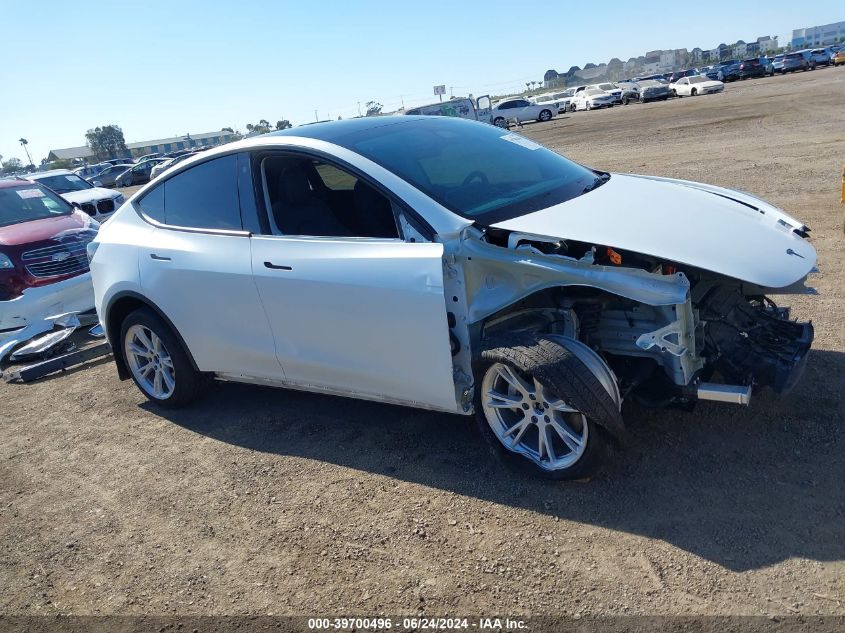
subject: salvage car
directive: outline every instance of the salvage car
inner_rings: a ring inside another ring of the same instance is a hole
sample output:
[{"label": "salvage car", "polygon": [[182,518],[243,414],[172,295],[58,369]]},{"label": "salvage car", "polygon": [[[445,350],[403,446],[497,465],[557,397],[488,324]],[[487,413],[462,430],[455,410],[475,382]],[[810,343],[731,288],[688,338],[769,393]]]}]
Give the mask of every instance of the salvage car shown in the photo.
[{"label": "salvage car", "polygon": [[171,159],[152,157],[154,158],[148,158],[132,166],[116,177],[115,182],[115,186],[120,187],[127,187],[146,183],[150,181],[153,168],[157,165]]},{"label": "salvage car", "polygon": [[664,101],[673,95],[668,85],[664,82],[653,80],[644,80],[635,83],[639,98],[639,102],[643,103],[660,100]]},{"label": "salvage car", "polygon": [[724,91],[724,83],[720,81],[710,80],[702,76],[692,76],[690,77],[683,77],[676,82],[670,85],[670,90],[676,97],[693,96],[718,93]]},{"label": "salvage car", "polygon": [[656,406],[692,406],[698,399],[747,404],[753,388],[787,392],[801,376],[814,335],[811,324],[795,322],[767,296],[810,292],[803,283],[817,258],[804,223],[750,194],[682,180],[606,172],[582,166],[520,135],[488,125],[452,117],[386,116],[314,124],[230,143],[184,161],[135,193],[88,245],[98,316],[113,348],[119,377],[132,380],[150,401],[165,408],[186,406],[204,392],[210,379],[294,388],[474,416],[493,453],[505,463],[554,480],[585,476],[602,464],[608,444],[624,436],[621,402],[628,397]]},{"label": "salvage car", "polygon": [[125,200],[124,195],[117,191],[100,187],[96,187],[78,175],[68,170],[58,169],[27,176],[30,180],[41,183],[60,195],[67,201],[80,209],[100,222],[105,221]]},{"label": "salvage car", "polygon": [[91,178],[91,182],[98,187],[105,187],[116,186],[116,179],[122,174],[134,166],[131,164],[120,164],[118,165],[110,165],[106,167],[98,174]]},{"label": "salvage car", "polygon": [[77,209],[53,191],[37,182],[23,179],[0,180],[0,361],[16,345],[53,328],[53,322],[49,317],[65,313],[91,311],[94,307],[94,297],[86,254],[86,247],[96,234],[99,225],[93,218]]}]

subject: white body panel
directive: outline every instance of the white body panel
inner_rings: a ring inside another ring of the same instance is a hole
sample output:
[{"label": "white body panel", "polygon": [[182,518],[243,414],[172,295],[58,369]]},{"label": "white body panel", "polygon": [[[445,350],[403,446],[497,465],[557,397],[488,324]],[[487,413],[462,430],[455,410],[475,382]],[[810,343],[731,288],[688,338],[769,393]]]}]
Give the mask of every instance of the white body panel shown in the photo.
[{"label": "white body panel", "polygon": [[279,378],[283,374],[275,356],[272,336],[253,281],[250,240],[247,236],[220,235],[174,230],[166,228],[154,228],[138,251],[138,262],[142,293],[156,304],[168,317],[182,336],[192,353],[198,368],[202,371],[229,372],[261,377]]},{"label": "white body panel", "polygon": [[[91,310],[94,306],[94,295],[90,272],[66,280],[44,286],[25,289],[20,296],[9,301],[0,302],[0,361],[9,350],[18,344],[53,328],[53,322],[45,318],[70,312],[83,312]],[[13,328],[23,328],[12,331],[2,332]]]},{"label": "white body panel", "polygon": [[[646,254],[693,266],[770,288],[784,287],[801,279],[809,273],[816,261],[816,252],[812,245],[792,232],[802,224],[774,207],[747,194],[686,181],[614,174],[608,182],[591,192],[559,205],[499,223],[495,226],[515,231],[604,245]],[[760,209],[756,210],[745,205],[750,204]]]},{"label": "white body panel", "polygon": [[[369,397],[389,396],[391,400],[457,412],[442,277],[442,245],[433,243],[406,243],[398,240],[267,237],[252,237],[255,281],[272,327],[277,353],[288,383]],[[264,262],[283,268],[268,268]]]},{"label": "white body panel", "polygon": [[539,104],[531,102],[527,99],[519,99],[519,101],[525,101],[527,105],[521,107],[507,108],[501,108],[501,106],[512,101],[516,101],[516,99],[509,99],[499,103],[491,110],[491,122],[500,117],[507,119],[517,119],[520,121],[526,121],[539,120],[542,110],[548,110],[553,118],[557,113],[557,106],[554,104]]},{"label": "white body panel", "polygon": [[724,85],[723,81],[709,80],[700,82],[690,83],[690,77],[683,77],[678,82],[670,84],[670,88],[679,96],[691,96],[693,88],[698,95],[714,93],[723,91]]}]

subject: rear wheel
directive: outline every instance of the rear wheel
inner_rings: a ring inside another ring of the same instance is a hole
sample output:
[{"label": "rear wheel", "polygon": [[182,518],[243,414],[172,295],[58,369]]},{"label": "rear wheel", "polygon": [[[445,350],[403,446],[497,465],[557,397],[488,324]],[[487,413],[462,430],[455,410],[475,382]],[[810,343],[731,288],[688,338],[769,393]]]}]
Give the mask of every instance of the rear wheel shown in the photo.
[{"label": "rear wheel", "polygon": [[539,121],[544,122],[551,120],[552,116],[552,112],[549,110],[545,109],[540,112],[539,117]]},{"label": "rear wheel", "polygon": [[696,88],[692,88],[691,91],[691,96],[696,96],[697,94],[697,90]]},{"label": "rear wheel", "polygon": [[574,354],[555,341],[526,335],[513,335],[490,343],[482,353],[482,359],[477,367],[476,420],[481,433],[495,457],[506,466],[531,475],[557,480],[580,478],[594,473],[606,459],[609,449],[606,431],[596,420],[612,420],[621,425],[618,406],[605,387],[589,367]]},{"label": "rear wheel", "polygon": [[206,383],[204,377],[195,369],[178,339],[164,320],[148,308],[141,308],[129,314],[123,322],[121,328],[122,353],[133,380],[138,387],[151,401],[168,408],[182,407],[194,401],[201,393]]}]

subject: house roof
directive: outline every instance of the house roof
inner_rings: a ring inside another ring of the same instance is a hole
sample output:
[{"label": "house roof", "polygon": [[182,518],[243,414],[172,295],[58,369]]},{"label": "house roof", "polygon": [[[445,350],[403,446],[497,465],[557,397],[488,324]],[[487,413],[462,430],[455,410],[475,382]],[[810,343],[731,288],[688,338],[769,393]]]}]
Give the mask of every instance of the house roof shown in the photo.
[{"label": "house roof", "polygon": [[[67,160],[75,158],[86,158],[94,155],[93,151],[87,146],[64,148],[51,150],[49,154],[56,159],[63,159]],[[137,142],[126,143],[126,146],[129,150],[149,147],[153,145],[173,144],[186,141],[185,136],[177,136],[168,138]],[[215,131],[207,133],[189,134],[192,139],[198,139],[219,136],[230,135],[230,132]]]}]

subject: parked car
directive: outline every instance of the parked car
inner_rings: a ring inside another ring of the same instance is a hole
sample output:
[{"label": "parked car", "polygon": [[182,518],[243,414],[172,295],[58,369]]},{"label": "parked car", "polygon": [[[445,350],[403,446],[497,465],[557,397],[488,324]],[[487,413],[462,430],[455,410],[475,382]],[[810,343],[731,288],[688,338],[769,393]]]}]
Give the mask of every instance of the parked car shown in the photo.
[{"label": "parked car", "polygon": [[[152,159],[160,158],[162,157],[161,153],[156,152],[154,153],[150,153],[142,156],[137,159],[136,163],[140,163],[145,162]],[[187,149],[183,151],[188,151]]]},{"label": "parked car", "polygon": [[774,74],[773,60],[766,56],[761,56],[759,59],[761,64],[763,67],[766,75],[771,76],[775,75]]},{"label": "parked car", "polygon": [[506,127],[509,120],[516,120],[520,122],[535,121],[545,122],[551,120],[557,113],[557,108],[549,105],[533,103],[527,99],[523,98],[511,98],[499,102],[493,106],[491,114],[491,120],[495,126]]},{"label": "parked car", "polygon": [[620,101],[622,105],[628,105],[629,103],[639,101],[640,97],[639,87],[636,83],[628,81],[621,81],[616,84],[621,91]]},{"label": "parked car", "polygon": [[130,164],[130,165],[134,163],[134,160],[130,157],[126,157],[122,158],[108,159],[102,162],[106,164],[115,166],[117,165]]},{"label": "parked car", "polygon": [[676,97],[691,96],[718,93],[724,91],[724,83],[720,81],[709,80],[705,77],[699,76],[693,76],[691,77],[685,77],[670,85],[670,89]]},{"label": "parked car", "polygon": [[105,167],[98,165],[84,165],[86,166],[79,167],[73,170],[73,174],[74,173],[83,178],[88,179],[96,175],[102,171]]},{"label": "parked car", "polygon": [[46,186],[70,203],[94,218],[99,222],[105,221],[125,200],[124,195],[115,190],[94,186],[89,182],[69,170],[53,170],[49,172],[38,173],[31,175],[27,178]]},{"label": "parked car", "polygon": [[724,81],[724,75],[720,67],[715,65],[710,65],[712,66],[707,66],[700,69],[700,74],[712,80]]},{"label": "parked car", "polygon": [[[88,246],[97,311],[111,344],[119,377],[132,380],[155,407],[185,407],[201,395],[210,378],[301,389],[476,416],[478,430],[503,462],[555,480],[584,477],[600,465],[608,438],[623,434],[622,399],[638,395],[660,405],[689,405],[700,399],[747,404],[753,388],[785,392],[799,380],[813,337],[813,325],[790,320],[788,309],[776,307],[765,295],[795,292],[817,262],[806,225],[750,194],[698,183],[594,170],[571,161],[522,136],[451,116],[359,118],[300,127],[213,149],[185,161],[133,195]],[[725,383],[705,382],[712,373]]]},{"label": "parked car", "polygon": [[590,87],[596,88],[614,96],[617,103],[622,104],[622,91],[617,85],[613,83],[605,82],[606,83],[596,84]]},{"label": "parked car", "polygon": [[98,224],[94,219],[75,208],[60,196],[40,183],[22,179],[0,180],[0,360],[19,343],[53,327],[46,318],[64,313],[90,311],[94,309],[94,298],[85,246],[96,236]]},{"label": "parked car", "polygon": [[776,56],[773,62],[774,71],[785,75],[787,72],[804,71],[813,69],[808,58],[810,53],[805,54],[799,51]]},{"label": "parked car", "polygon": [[670,84],[676,82],[684,77],[699,76],[699,71],[695,69],[687,69],[685,70],[680,70],[669,74],[669,76],[665,77]]},{"label": "parked car", "polygon": [[154,179],[171,167],[189,158],[195,154],[193,153],[186,153],[173,158],[168,159],[157,162],[152,168],[150,175],[150,180]]},{"label": "parked car", "polygon": [[116,181],[117,177],[133,167],[133,164],[120,164],[118,165],[110,165],[98,174],[92,177],[91,181],[95,186],[102,187],[112,187],[116,186]]},{"label": "parked car", "polygon": [[738,80],[740,79],[739,60],[731,59],[719,63],[718,66],[722,73],[723,77],[722,82],[728,82]]},{"label": "parked car", "polygon": [[822,65],[826,66],[830,66],[832,62],[833,53],[829,47],[812,49],[810,53],[814,61],[816,66]]},{"label": "parked car", "polygon": [[150,181],[152,169],[158,164],[170,159],[160,158],[150,158],[136,164],[117,176],[115,180],[115,186],[120,187],[125,187],[144,184]]},{"label": "parked car", "polygon": [[636,83],[639,93],[639,99],[640,103],[660,100],[664,101],[673,95],[668,84],[661,81],[651,80],[645,80]]},{"label": "parked car", "polygon": [[576,94],[573,99],[572,106],[573,111],[597,109],[611,107],[617,103],[616,97],[597,88],[589,88]]},{"label": "parked car", "polygon": [[739,73],[740,79],[744,80],[750,78],[755,78],[764,77],[766,74],[766,68],[761,62],[759,58],[755,57],[742,60],[739,66]]},{"label": "parked car", "polygon": [[833,59],[833,63],[834,67],[841,65],[839,64],[845,65],[845,49],[841,49],[835,53]]},{"label": "parked car", "polygon": [[557,113],[561,113],[566,112],[566,107],[570,99],[564,96],[564,91],[559,92],[553,92],[537,95],[531,99],[537,104],[555,106],[557,107]]}]

